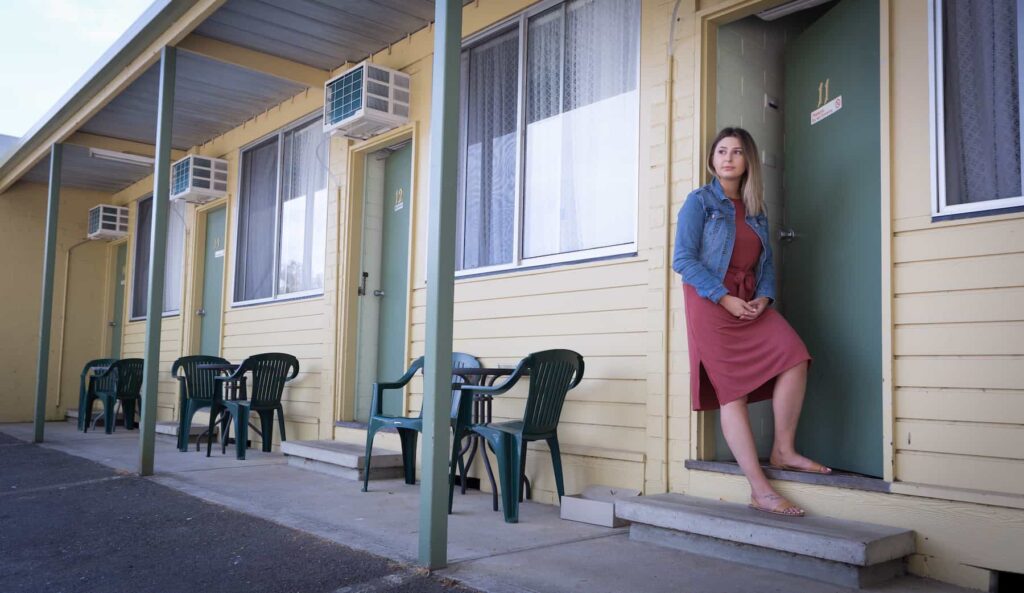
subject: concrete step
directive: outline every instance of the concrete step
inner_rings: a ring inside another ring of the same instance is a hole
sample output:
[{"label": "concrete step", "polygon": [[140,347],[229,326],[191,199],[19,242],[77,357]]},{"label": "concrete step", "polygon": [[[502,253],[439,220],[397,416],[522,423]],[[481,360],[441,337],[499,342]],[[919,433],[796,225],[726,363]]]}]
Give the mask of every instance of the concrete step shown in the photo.
[{"label": "concrete step", "polygon": [[[65,415],[65,420],[70,423],[77,424],[79,416],[79,411],[77,407],[71,407],[66,410]],[[95,405],[93,413],[93,418],[96,423],[96,426],[103,426],[104,424],[102,405]],[[116,422],[119,424],[123,422],[123,415],[118,407],[116,415]]]},{"label": "concrete step", "polygon": [[[281,451],[287,456],[288,464],[353,480],[362,481],[364,476],[365,460],[365,444],[358,445],[330,440],[315,440],[311,441],[285,441],[281,443]],[[370,474],[370,480],[399,478],[404,475],[401,453],[374,446]]]},{"label": "concrete step", "polygon": [[[174,421],[157,421],[155,431],[157,435],[163,435],[177,438],[179,429],[178,422]],[[189,430],[189,441],[194,443],[198,437],[204,433],[208,429],[208,425],[200,423],[193,422]],[[219,426],[214,425],[213,431],[215,438],[219,431]]]},{"label": "concrete step", "polygon": [[[340,442],[347,443],[364,447],[366,442],[366,426],[362,424],[352,423],[346,423],[344,424],[336,424],[334,430],[334,440]],[[374,446],[375,450],[381,447],[395,451],[400,451],[401,447],[400,440],[396,431],[392,429],[390,430],[385,429],[377,432],[374,439]]]},{"label": "concrete step", "polygon": [[915,532],[898,528],[813,516],[799,518],[778,516],[754,510],[747,506],[675,494],[660,494],[615,502],[616,517],[631,521],[630,539],[674,548],[853,588],[869,587],[905,573],[905,558],[915,551]]}]

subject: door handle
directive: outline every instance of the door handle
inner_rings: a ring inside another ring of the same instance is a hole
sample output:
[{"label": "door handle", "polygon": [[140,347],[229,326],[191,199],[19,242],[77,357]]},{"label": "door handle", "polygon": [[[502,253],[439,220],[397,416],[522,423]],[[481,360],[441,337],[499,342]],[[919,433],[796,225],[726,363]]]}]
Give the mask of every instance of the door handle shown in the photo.
[{"label": "door handle", "polygon": [[368,278],[369,274],[364,271],[361,276],[360,283],[356,293],[360,296],[364,296],[366,293],[366,282]]},{"label": "door handle", "polygon": [[383,290],[379,289],[373,291],[373,296],[380,297],[386,296]]},{"label": "door handle", "polygon": [[206,315],[206,313],[205,308],[201,308],[196,311],[196,315],[202,317]]},{"label": "door handle", "polygon": [[108,321],[108,326],[112,327],[116,327],[117,326],[117,322],[112,320],[110,321]]},{"label": "door handle", "polygon": [[790,243],[800,236],[792,229],[786,228],[780,228],[777,232],[777,237],[781,243]]}]

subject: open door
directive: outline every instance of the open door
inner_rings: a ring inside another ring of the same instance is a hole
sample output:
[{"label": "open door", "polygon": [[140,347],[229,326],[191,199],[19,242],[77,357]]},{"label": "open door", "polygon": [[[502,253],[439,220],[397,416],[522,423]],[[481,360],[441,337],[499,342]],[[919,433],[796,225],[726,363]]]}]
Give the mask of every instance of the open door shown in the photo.
[{"label": "open door", "polygon": [[878,0],[842,0],[787,46],[785,72],[785,229],[790,238],[783,238],[782,312],[804,340],[814,360],[810,369],[807,396],[798,431],[797,447],[805,454],[833,468],[879,477],[883,476],[881,314],[881,226],[879,7]]}]

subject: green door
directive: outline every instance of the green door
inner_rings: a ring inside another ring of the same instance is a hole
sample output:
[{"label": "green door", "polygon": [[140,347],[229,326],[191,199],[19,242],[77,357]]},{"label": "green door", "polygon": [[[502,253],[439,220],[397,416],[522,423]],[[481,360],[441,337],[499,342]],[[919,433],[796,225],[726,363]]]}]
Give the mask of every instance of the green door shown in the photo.
[{"label": "green door", "polygon": [[[407,320],[409,235],[410,223],[410,191],[412,146],[407,144],[388,155],[385,163],[382,223],[382,246],[380,287],[369,298],[379,298],[380,304],[377,349],[377,380],[395,380],[404,373]],[[403,413],[401,398],[391,394],[384,401],[384,413],[395,415]]]},{"label": "green door", "polygon": [[113,316],[109,324],[111,331],[111,339],[110,358],[120,358],[121,352],[122,328],[126,282],[126,262],[127,242],[122,242],[116,249],[116,259],[113,290],[114,300]]},{"label": "green door", "polygon": [[209,211],[206,216],[206,228],[204,262],[202,304],[198,312],[200,320],[200,354],[216,356],[220,356],[220,341],[223,281],[225,250],[225,208],[221,207]]},{"label": "green door", "polygon": [[798,431],[797,447],[805,454],[835,468],[880,477],[884,471],[882,455],[880,121],[879,5],[877,0],[843,0],[794,40],[787,49],[785,75],[785,226],[796,235],[783,246],[782,306],[784,314],[804,340],[813,357],[806,400]]}]

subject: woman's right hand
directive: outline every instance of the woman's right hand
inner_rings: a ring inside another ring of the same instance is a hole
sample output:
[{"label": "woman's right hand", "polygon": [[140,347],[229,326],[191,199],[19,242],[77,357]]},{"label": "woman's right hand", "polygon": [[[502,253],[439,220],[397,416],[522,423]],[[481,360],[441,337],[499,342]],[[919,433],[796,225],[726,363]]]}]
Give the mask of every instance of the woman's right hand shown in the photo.
[{"label": "woman's right hand", "polygon": [[756,315],[756,307],[737,297],[730,295],[726,295],[720,299],[718,304],[724,308],[732,315],[737,318],[751,318]]}]

